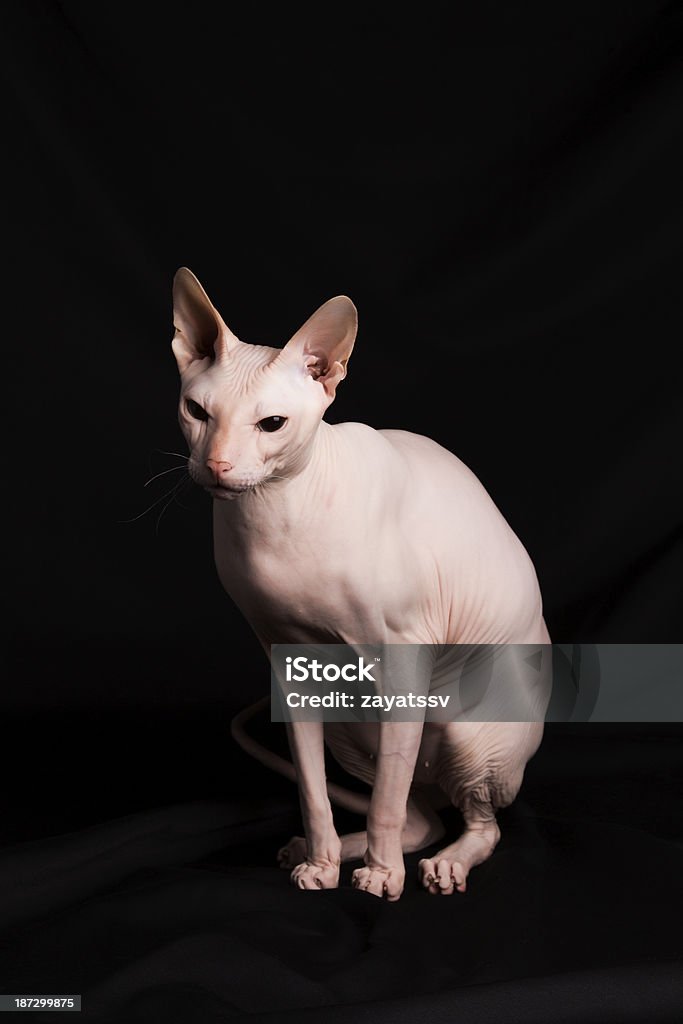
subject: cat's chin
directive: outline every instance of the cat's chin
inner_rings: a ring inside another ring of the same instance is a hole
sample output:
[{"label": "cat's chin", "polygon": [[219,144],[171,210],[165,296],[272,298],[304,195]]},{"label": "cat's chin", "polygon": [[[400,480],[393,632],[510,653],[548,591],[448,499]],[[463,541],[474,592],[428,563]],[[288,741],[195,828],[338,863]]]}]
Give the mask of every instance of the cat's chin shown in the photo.
[{"label": "cat's chin", "polygon": [[206,487],[207,492],[214,498],[218,500],[234,500],[253,488],[252,483],[239,486],[223,487]]}]

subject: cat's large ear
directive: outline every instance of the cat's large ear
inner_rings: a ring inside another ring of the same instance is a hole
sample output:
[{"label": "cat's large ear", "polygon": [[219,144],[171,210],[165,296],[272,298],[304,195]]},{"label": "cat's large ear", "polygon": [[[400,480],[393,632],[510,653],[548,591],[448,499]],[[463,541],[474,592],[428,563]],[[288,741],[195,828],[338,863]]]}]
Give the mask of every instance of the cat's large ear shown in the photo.
[{"label": "cat's large ear", "polygon": [[337,385],[346,375],[347,364],[353,349],[358,324],[357,311],[351,299],[341,294],[325,302],[303,325],[292,337],[283,350],[283,358],[300,361],[308,373],[322,384],[329,399],[334,398]]},{"label": "cat's large ear", "polygon": [[224,358],[237,340],[222,319],[194,274],[187,267],[181,267],[175,274],[173,285],[173,320],[175,331],[172,347],[181,375],[194,361],[207,358],[218,359]]}]

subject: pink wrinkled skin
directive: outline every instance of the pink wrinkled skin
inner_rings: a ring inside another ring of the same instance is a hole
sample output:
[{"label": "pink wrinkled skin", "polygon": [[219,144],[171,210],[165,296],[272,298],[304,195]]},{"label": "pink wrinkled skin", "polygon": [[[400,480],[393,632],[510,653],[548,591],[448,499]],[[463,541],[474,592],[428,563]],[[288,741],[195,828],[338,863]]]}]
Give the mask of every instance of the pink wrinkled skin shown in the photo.
[{"label": "pink wrinkled skin", "polygon": [[[179,420],[191,453],[188,465],[193,480],[213,495],[215,560],[221,583],[253,628],[267,653],[271,643],[302,643],[549,644],[536,574],[526,551],[473,473],[455,456],[428,438],[397,430],[376,430],[359,423],[327,424],[322,418],[347,370],[357,331],[357,311],[349,298],[340,295],[321,306],[281,349],[242,343],[232,334],[192,273],[182,267],[174,278],[174,351],[181,377]],[[526,764],[542,740],[540,721],[355,724],[292,723],[287,726],[294,767],[261,748],[255,756],[297,778],[305,836],[293,838],[278,854],[299,889],[337,887],[341,861],[363,859],[353,876],[353,886],[389,900],[399,899],[405,884],[404,854],[438,843],[445,830],[435,809],[450,801],[463,812],[463,835],[419,863],[418,878],[427,893],[446,896],[465,890],[469,870],[490,856],[500,836],[494,812],[516,798]],[[324,742],[345,769],[373,787],[369,799],[325,784]],[[367,831],[337,836],[329,797],[367,815]]]}]

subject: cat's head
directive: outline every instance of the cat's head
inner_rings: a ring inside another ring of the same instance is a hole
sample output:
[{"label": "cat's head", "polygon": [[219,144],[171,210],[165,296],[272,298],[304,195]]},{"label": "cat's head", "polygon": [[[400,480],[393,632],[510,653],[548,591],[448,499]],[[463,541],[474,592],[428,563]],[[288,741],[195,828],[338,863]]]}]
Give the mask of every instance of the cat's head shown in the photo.
[{"label": "cat's head", "polygon": [[334,400],[337,384],[344,378],[357,331],[357,311],[348,296],[338,296],[323,304],[281,349],[243,343],[234,336],[212,304],[197,278],[185,267],[175,274],[173,293],[175,335],[172,344],[181,377],[179,421],[191,453],[188,465],[191,478],[217,498],[233,498],[261,484],[296,475],[307,462],[318,426],[328,405]]}]

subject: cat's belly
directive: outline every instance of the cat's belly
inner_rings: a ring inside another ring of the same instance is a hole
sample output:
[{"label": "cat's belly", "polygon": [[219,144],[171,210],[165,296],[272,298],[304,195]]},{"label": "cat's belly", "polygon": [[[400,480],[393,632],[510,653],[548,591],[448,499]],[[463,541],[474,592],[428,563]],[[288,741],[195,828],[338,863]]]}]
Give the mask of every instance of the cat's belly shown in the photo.
[{"label": "cat's belly", "polygon": [[[379,745],[379,733],[380,727],[378,723],[352,722],[354,723],[325,723],[324,732],[326,742],[335,759],[348,773],[372,786],[374,782],[376,761]],[[424,728],[413,778],[414,782],[425,784],[434,784],[438,774],[438,760],[445,723],[427,723]]]},{"label": "cat's belly", "polygon": [[[451,803],[458,805],[458,795],[463,789],[490,784],[495,777],[500,791],[496,796],[503,796],[507,786],[520,779],[525,765],[537,749],[543,734],[543,724],[539,722],[496,722],[490,723],[455,722],[425,724],[412,780],[424,793],[441,791]],[[336,761],[350,774],[373,787],[375,778],[380,726],[375,723],[327,723],[325,727],[325,740]],[[510,801],[500,800],[502,806]]]}]

